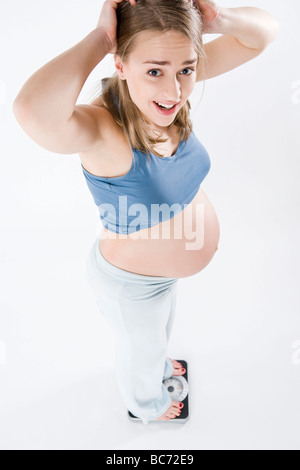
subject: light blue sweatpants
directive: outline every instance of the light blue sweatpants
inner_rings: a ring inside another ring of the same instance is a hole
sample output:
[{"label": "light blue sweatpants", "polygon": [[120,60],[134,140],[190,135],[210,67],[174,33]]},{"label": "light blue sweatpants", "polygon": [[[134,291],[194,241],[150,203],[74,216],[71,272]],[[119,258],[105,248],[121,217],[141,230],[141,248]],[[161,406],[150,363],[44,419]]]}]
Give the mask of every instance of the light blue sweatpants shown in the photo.
[{"label": "light blue sweatpants", "polygon": [[89,284],[96,297],[97,304],[102,315],[112,327],[116,338],[116,376],[119,389],[128,410],[134,415],[142,420],[144,424],[162,415],[169,407],[171,403],[170,395],[162,381],[172,375],[173,367],[167,356],[167,348],[176,307],[176,298],[177,278],[146,276],[123,270],[111,264],[104,258],[99,249],[99,238],[97,238],[90,251],[87,261],[87,276]]}]

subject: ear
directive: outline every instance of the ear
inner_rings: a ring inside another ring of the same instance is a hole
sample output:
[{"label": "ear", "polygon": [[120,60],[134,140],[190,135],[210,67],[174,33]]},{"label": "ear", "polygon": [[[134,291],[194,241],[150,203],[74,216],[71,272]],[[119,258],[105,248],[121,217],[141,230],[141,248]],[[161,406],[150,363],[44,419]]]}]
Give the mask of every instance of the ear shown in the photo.
[{"label": "ear", "polygon": [[116,70],[121,80],[125,80],[124,67],[124,65],[122,61],[120,56],[116,54],[114,54],[114,59]]}]

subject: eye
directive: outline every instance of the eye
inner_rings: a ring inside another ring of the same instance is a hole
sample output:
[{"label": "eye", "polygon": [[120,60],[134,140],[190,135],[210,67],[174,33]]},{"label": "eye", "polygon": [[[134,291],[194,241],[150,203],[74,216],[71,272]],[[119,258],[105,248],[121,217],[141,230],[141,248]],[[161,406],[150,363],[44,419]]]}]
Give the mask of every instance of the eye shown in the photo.
[{"label": "eye", "polygon": [[[148,71],[147,74],[150,74],[150,72],[156,72],[159,70],[155,69],[152,69]],[[152,75],[152,73],[150,76],[154,77],[157,75]]]},{"label": "eye", "polygon": [[192,72],[196,70],[193,68],[186,68],[183,70],[191,70],[191,73],[187,74],[183,74],[186,75],[191,75]]},{"label": "eye", "polygon": [[[152,69],[150,70],[146,73],[151,75],[149,76],[156,77],[157,77],[157,75],[153,75],[149,73],[152,72],[160,72],[160,70],[158,69]],[[185,68],[184,70],[183,68],[183,72],[185,70],[190,70],[191,72],[187,74],[182,74],[185,75],[190,75],[196,70],[193,68]]]}]

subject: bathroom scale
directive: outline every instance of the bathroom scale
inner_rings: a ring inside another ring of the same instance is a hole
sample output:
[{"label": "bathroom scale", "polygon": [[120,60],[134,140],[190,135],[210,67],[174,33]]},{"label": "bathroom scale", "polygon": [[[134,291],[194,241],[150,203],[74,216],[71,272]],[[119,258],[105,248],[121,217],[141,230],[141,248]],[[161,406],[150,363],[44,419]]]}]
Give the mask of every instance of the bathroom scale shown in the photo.
[{"label": "bathroom scale", "polygon": [[[188,394],[189,390],[188,383],[188,365],[186,361],[182,360],[176,360],[182,364],[186,371],[183,375],[179,376],[171,376],[170,378],[163,380],[163,383],[166,387],[169,393],[172,400],[174,401],[183,402],[184,406],[181,411],[181,414],[169,420],[163,421],[156,421],[154,420],[149,422],[165,423],[174,422],[178,423],[182,423],[186,422],[189,418]],[[142,421],[141,419],[135,416],[129,411],[128,412],[129,419],[133,421]]]}]

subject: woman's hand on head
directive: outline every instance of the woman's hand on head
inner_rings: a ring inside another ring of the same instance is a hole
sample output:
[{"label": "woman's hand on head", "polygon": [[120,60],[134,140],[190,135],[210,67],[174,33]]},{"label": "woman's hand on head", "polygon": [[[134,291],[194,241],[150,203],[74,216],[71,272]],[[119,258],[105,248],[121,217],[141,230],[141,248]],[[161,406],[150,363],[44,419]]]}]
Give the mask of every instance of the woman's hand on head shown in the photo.
[{"label": "woman's hand on head", "polygon": [[[114,54],[117,49],[116,30],[117,32],[117,20],[116,11],[118,4],[124,0],[105,0],[100,15],[96,28],[101,28],[105,33],[111,45],[109,53]],[[133,6],[136,4],[136,0],[126,0]]]},{"label": "woman's hand on head", "polygon": [[218,25],[221,20],[221,14],[222,8],[216,4],[213,0],[193,0],[193,4],[198,8],[202,16],[203,26],[204,24],[203,30],[203,34],[208,33],[214,33],[218,31]]}]

